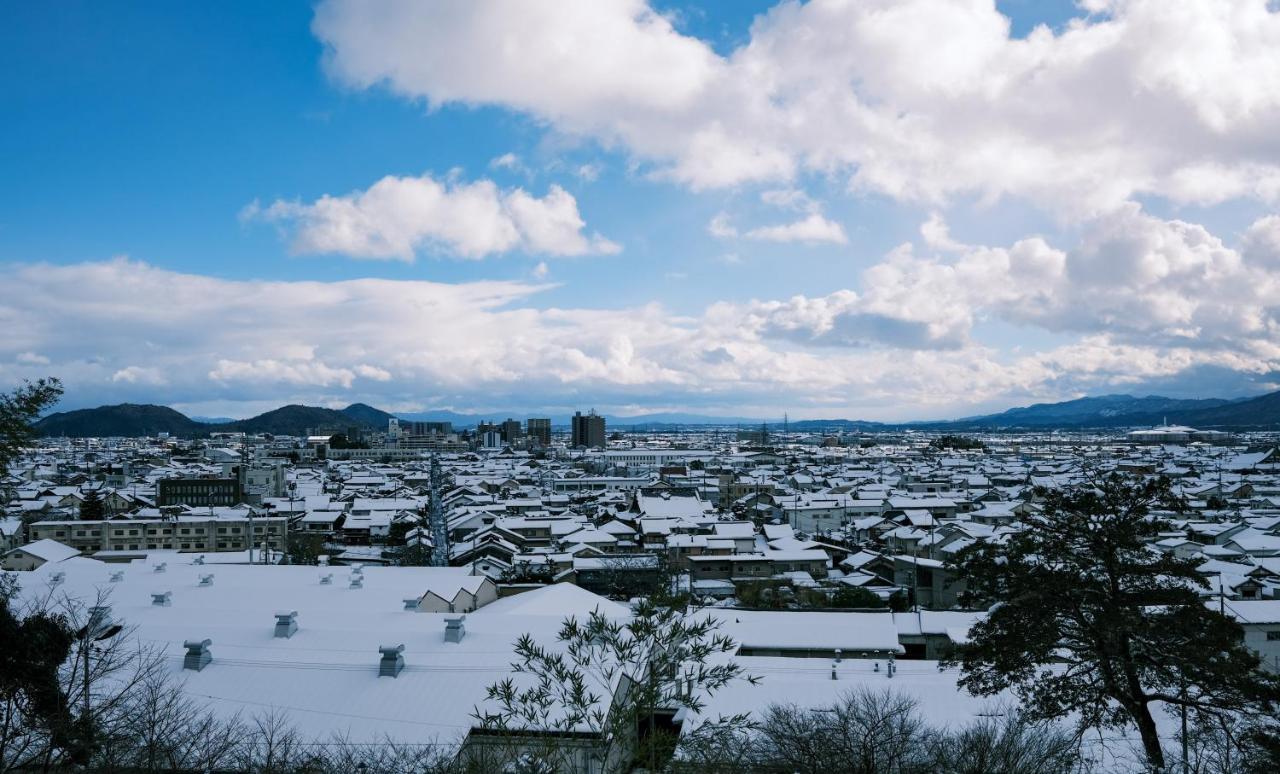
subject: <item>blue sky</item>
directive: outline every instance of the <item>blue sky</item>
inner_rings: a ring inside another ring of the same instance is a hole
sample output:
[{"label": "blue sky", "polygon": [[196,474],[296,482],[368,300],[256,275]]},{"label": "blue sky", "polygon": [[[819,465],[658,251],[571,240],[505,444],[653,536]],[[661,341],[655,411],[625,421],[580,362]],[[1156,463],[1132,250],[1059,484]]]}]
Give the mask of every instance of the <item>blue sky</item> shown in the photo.
[{"label": "blue sky", "polygon": [[[615,413],[671,410],[920,419],[1114,391],[1248,395],[1277,387],[1272,288],[1276,266],[1277,134],[1277,12],[1258,0],[1252,15],[1218,13],[1208,0],[1173,15],[1144,0],[1109,3],[919,0],[910,3],[608,2],[535,6],[380,2],[359,8],[334,3],[4,3],[0,28],[0,264],[9,280],[0,314],[14,332],[0,347],[0,384],[52,372],[67,381],[66,408],[123,400],[164,402],[200,414],[243,415],[288,401],[342,405],[356,399],[395,409],[564,410],[586,402]],[[1212,25],[1227,45],[1191,56],[1165,43]]]}]

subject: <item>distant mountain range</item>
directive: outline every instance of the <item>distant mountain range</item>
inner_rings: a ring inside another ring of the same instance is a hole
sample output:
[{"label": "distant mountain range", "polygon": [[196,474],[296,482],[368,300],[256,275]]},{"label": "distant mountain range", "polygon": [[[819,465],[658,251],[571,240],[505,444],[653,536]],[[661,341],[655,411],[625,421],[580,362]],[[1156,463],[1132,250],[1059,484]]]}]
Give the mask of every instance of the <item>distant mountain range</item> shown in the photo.
[{"label": "distant mountain range", "polygon": [[170,408],[156,405],[120,404],[51,414],[36,423],[36,429],[42,436],[59,437],[135,437],[167,433],[176,437],[195,437],[217,432],[269,433],[280,435],[302,435],[314,429],[342,430],[354,426],[369,429],[385,429],[391,415],[363,404],[354,404],[340,411],[294,404],[285,406],[248,419],[212,423],[198,422]]},{"label": "distant mountain range", "polygon": [[[1152,426],[1168,421],[1208,429],[1280,429],[1280,391],[1253,398],[1232,400],[1218,399],[1185,400],[1154,396],[1107,395],[1010,409],[1000,413],[948,421],[891,424],[845,419],[791,421],[789,425],[793,431],[877,431],[911,429],[954,431],[1080,429]],[[178,437],[194,437],[220,431],[301,435],[316,429],[339,430],[354,426],[384,431],[390,418],[414,421],[449,421],[460,427],[470,427],[481,421],[501,421],[505,415],[473,415],[444,411],[392,414],[358,402],[340,410],[292,404],[248,419],[210,423],[197,421],[165,406],[124,404],[50,414],[35,425],[43,436],[68,437],[144,436],[165,432]],[[740,425],[755,427],[764,422],[777,429],[781,421],[680,413],[658,413],[627,417],[605,417],[609,426],[616,428],[664,428],[706,425]],[[568,416],[552,418],[555,425],[568,425]]]}]

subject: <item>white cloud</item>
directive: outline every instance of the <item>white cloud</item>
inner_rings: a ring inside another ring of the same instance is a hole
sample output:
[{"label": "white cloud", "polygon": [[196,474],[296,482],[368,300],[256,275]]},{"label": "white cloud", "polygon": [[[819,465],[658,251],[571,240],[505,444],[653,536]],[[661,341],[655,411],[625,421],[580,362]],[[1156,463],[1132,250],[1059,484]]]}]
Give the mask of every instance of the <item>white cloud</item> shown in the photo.
[{"label": "white cloud", "polygon": [[821,208],[819,204],[811,198],[803,191],[793,188],[771,189],[761,192],[760,197],[762,202],[781,208],[809,212],[819,212]]},{"label": "white cloud", "polygon": [[[1236,390],[1274,383],[1280,370],[1280,219],[1261,218],[1232,247],[1199,225],[1151,217],[1134,205],[1085,228],[1077,244],[1062,249],[1033,237],[1006,246],[969,246],[943,257],[918,255],[912,245],[902,245],[865,270],[857,287],[821,296],[711,304],[702,314],[680,317],[655,304],[616,309],[537,307],[535,298],[547,285],[519,282],[442,283],[380,280],[266,282],[225,280],[166,271],[126,259],[68,266],[5,266],[8,291],[0,305],[0,383],[47,375],[63,376],[71,396],[83,402],[157,401],[209,406],[220,401],[336,403],[352,400],[410,406],[429,394],[464,409],[484,394],[485,406],[663,405],[741,413],[787,405],[794,413],[897,418],[964,413],[963,405],[1052,400],[1089,391],[1127,389],[1215,372]],[[1052,346],[1009,349],[985,340],[981,323],[989,319],[1048,333]],[[19,357],[37,351],[50,363]]]},{"label": "white cloud", "polygon": [[934,211],[920,227],[920,233],[926,245],[937,250],[950,252],[963,251],[967,246],[953,239],[950,235],[949,228],[941,214]]},{"label": "white cloud", "polygon": [[51,362],[48,357],[32,352],[20,352],[14,358],[17,363],[27,365],[47,365]]},{"label": "white cloud", "polygon": [[518,155],[512,152],[508,152],[490,160],[489,165],[490,169],[504,169],[518,172],[526,170]]},{"label": "white cloud", "polygon": [[326,195],[309,204],[279,200],[264,208],[255,203],[246,208],[241,217],[278,223],[292,230],[291,248],[298,253],[339,253],[358,258],[413,260],[418,252],[432,251],[473,259],[517,249],[547,255],[615,254],[621,247],[598,234],[583,235],[584,224],[573,196],[556,184],[540,199],[519,188],[502,191],[489,179],[469,183],[441,182],[426,174],[419,177],[384,177],[368,189],[337,197]]},{"label": "white cloud", "polygon": [[707,228],[708,233],[717,238],[724,239],[734,238],[738,236],[738,232],[736,228],[732,223],[729,215],[723,211],[714,215],[709,222]]},{"label": "white cloud", "polygon": [[783,242],[799,242],[809,244],[827,243],[832,244],[847,244],[848,239],[842,226],[815,212],[800,220],[785,224],[759,227],[749,230],[745,234],[746,238],[760,241]]},{"label": "white cloud", "polygon": [[1263,0],[1120,0],[1056,33],[1042,27],[1017,40],[992,0],[884,0],[785,2],[754,20],[747,43],[724,56],[681,32],[641,0],[568,0],[547,5],[518,2],[446,4],[326,0],[318,6],[313,29],[327,47],[327,66],[335,78],[358,89],[379,86],[432,103],[493,104],[530,114],[559,130],[622,146],[663,175],[697,188],[794,179],[800,170],[844,176],[852,187],[934,204],[959,194],[1028,197],[1060,215],[1082,217],[1113,210],[1136,195],[1157,195],[1181,202],[1210,203],[1243,197],[1280,202],[1280,12]]},{"label": "white cloud", "polygon": [[132,384],[140,384],[160,386],[169,383],[164,375],[156,368],[129,366],[116,371],[111,377],[112,382]]}]

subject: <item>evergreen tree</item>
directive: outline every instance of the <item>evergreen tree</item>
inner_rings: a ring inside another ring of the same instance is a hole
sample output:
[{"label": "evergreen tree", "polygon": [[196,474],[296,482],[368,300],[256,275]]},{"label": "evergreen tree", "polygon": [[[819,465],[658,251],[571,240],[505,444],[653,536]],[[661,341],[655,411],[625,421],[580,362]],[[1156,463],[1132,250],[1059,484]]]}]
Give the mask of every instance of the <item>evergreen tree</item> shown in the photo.
[{"label": "evergreen tree", "polygon": [[58,379],[50,378],[26,383],[9,393],[0,393],[0,477],[7,474],[9,464],[25,449],[32,445],[37,434],[33,426],[38,416],[55,403],[62,393],[62,386]]},{"label": "evergreen tree", "polygon": [[79,516],[81,520],[100,520],[104,518],[105,512],[105,505],[98,490],[96,489],[89,489],[85,494],[84,500],[80,503]]},{"label": "evergreen tree", "polygon": [[1198,561],[1164,554],[1151,547],[1164,525],[1151,511],[1181,507],[1166,478],[1137,480],[1114,474],[1090,484],[1065,490],[1036,489],[1044,509],[1023,519],[1026,527],[1003,542],[987,541],[963,548],[952,565],[965,588],[961,602],[973,606],[991,605],[988,616],[971,628],[970,642],[957,648],[954,658],[962,667],[961,685],[977,695],[991,695],[1012,688],[1031,719],[1052,719],[1076,712],[1083,728],[1136,726],[1151,768],[1162,771],[1166,763],[1152,713],[1152,704],[1185,711],[1201,725],[1267,719],[1280,709],[1280,677],[1260,671],[1258,657],[1243,645],[1241,626],[1203,598],[1210,585],[1197,570]]}]

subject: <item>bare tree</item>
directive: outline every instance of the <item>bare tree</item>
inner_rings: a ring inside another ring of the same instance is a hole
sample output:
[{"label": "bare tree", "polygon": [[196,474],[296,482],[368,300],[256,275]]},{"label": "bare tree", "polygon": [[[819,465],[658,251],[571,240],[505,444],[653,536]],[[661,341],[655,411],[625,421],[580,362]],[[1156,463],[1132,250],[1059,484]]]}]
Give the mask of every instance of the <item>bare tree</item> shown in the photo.
[{"label": "bare tree", "polygon": [[[664,733],[656,718],[660,712],[695,714],[704,710],[706,698],[738,679],[756,682],[737,662],[716,657],[736,651],[732,638],[718,632],[720,623],[710,615],[699,616],[688,609],[688,597],[664,595],[638,601],[630,619],[616,621],[595,610],[582,623],[573,617],[565,620],[554,644],[542,646],[526,634],[517,641],[514,671],[523,676],[519,681],[510,677],[489,687],[486,699],[496,707],[491,711],[474,710],[482,734],[502,741],[532,764],[542,762],[558,770],[574,768],[583,752],[583,737],[593,737],[590,752],[603,763],[632,755],[653,770],[672,753],[675,737]],[[746,714],[716,720],[728,726],[747,722]]]}]

